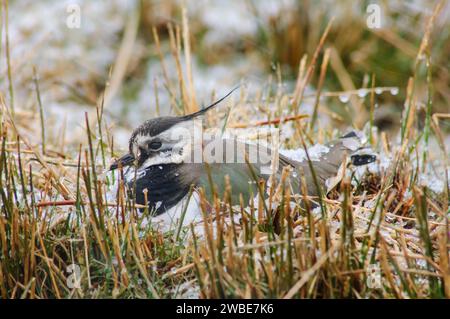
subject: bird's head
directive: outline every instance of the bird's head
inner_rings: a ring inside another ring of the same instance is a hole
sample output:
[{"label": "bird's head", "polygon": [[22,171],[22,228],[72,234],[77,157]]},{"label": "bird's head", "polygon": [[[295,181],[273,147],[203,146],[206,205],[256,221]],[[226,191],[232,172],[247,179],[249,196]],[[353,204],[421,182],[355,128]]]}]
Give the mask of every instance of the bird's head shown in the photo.
[{"label": "bird's head", "polygon": [[110,170],[116,169],[120,166],[123,167],[131,165],[135,165],[137,169],[146,168],[155,165],[183,163],[189,157],[201,141],[202,120],[198,118],[216,106],[237,89],[236,87],[223,97],[210,105],[194,113],[182,116],[170,116],[154,118],[146,121],[133,131],[129,141],[129,152],[120,158],[110,166]]}]

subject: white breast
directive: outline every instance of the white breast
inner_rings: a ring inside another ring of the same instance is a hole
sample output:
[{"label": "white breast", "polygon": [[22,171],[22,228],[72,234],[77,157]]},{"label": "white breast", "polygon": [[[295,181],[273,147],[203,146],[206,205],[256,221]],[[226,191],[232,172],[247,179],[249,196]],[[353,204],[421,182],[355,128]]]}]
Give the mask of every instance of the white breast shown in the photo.
[{"label": "white breast", "polygon": [[[164,232],[171,230],[176,230],[182,221],[182,226],[187,226],[192,223],[196,224],[202,220],[202,214],[200,206],[200,200],[198,194],[194,191],[188,201],[188,195],[185,196],[179,203],[162,214],[158,216],[151,218],[151,222],[154,227]],[[185,209],[185,213],[184,217],[182,216]]]}]

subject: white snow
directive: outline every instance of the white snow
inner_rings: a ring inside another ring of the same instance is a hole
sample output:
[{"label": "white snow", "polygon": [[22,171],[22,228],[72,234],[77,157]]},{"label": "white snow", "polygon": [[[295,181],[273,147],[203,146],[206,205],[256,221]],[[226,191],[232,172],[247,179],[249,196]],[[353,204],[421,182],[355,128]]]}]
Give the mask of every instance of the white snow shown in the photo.
[{"label": "white snow", "polygon": [[[330,151],[329,147],[326,146],[321,144],[315,144],[314,146],[310,147],[307,149],[309,157],[310,157],[311,161],[320,161],[321,158]],[[307,160],[306,153],[304,149],[303,148],[299,148],[297,149],[280,149],[280,153],[283,155],[300,162]]]}]

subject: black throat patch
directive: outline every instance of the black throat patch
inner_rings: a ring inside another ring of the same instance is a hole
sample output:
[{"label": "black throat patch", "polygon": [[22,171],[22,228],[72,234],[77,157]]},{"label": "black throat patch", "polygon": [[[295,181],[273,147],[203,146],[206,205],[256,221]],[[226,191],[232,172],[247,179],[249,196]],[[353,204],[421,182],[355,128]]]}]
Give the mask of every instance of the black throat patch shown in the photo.
[{"label": "black throat patch", "polygon": [[[184,164],[162,164],[160,165],[154,165],[136,173],[136,178],[131,178],[127,185],[129,190],[135,195],[136,203],[142,205],[146,205],[146,200],[144,192],[147,190],[147,204],[151,213],[155,216],[162,214],[174,206],[188,194],[191,184],[195,184],[195,178],[188,178]],[[134,170],[129,173],[134,175]]]}]

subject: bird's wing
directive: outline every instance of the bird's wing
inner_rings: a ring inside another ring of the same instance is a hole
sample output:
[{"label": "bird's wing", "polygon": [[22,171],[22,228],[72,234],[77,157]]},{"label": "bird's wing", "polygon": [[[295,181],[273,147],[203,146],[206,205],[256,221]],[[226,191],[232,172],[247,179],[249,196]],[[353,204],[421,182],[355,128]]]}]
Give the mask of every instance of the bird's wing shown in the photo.
[{"label": "bird's wing", "polygon": [[[257,194],[256,181],[262,178],[266,180],[272,175],[272,168],[274,168],[274,149],[258,144],[254,144],[231,138],[205,140],[203,152],[204,159],[198,184],[210,192],[212,182],[215,186],[217,191],[221,197],[226,187],[225,176],[229,175],[234,200],[238,200],[241,193],[245,201]],[[351,160],[354,165],[363,165],[374,161],[376,156],[356,153],[361,150],[361,139],[355,134],[348,134],[327,144],[329,150],[318,160],[311,161],[316,177],[321,187],[325,186],[326,180],[337,175],[340,167],[346,158]],[[284,167],[291,166],[298,174],[290,177],[292,190],[296,193],[300,192],[300,177],[305,178],[307,189],[309,195],[317,195],[318,191],[314,181],[310,165],[307,160],[300,162],[278,153],[278,164],[274,175],[279,181]]]},{"label": "bird's wing", "polygon": [[237,204],[242,193],[245,203],[258,193],[257,182],[262,178],[267,180],[271,173],[271,168],[273,156],[271,149],[258,144],[254,144],[234,138],[217,138],[209,140],[203,142],[203,154],[202,171],[197,185],[204,187],[208,196],[211,196],[211,183],[214,185],[219,196],[222,196],[225,189],[226,189],[225,176],[229,176],[232,194],[232,201]]},{"label": "bird's wing", "polygon": [[[311,164],[306,160],[301,162],[290,159],[280,155],[280,163],[285,163],[292,166],[300,172],[300,176],[304,176],[308,190],[308,194],[312,195],[316,195],[319,193],[315,184],[311,169],[311,165],[317,178],[318,183],[323,187],[328,179],[335,177],[338,174],[343,163],[349,163],[346,161],[351,161],[353,165],[357,166],[364,165],[374,162],[376,160],[376,156],[368,149],[363,147],[363,143],[357,133],[351,132],[325,145],[329,151],[322,153],[321,158],[311,160]],[[298,187],[299,182],[294,182],[294,187]]]}]

